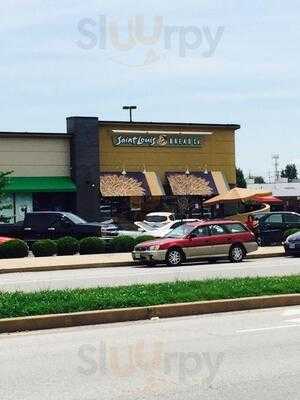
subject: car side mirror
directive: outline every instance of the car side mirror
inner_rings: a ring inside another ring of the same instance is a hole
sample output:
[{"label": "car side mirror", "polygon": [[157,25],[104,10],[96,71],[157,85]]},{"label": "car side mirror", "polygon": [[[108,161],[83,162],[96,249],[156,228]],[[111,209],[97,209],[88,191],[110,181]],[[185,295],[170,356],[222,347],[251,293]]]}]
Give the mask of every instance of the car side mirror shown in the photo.
[{"label": "car side mirror", "polygon": [[188,237],[188,239],[192,239],[197,238],[197,235],[192,233],[192,235],[191,233]]}]

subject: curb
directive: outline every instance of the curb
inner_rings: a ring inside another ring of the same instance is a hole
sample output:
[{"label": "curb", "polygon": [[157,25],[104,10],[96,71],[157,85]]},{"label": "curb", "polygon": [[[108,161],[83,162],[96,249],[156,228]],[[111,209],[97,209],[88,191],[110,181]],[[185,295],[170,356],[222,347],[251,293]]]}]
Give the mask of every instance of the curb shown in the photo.
[{"label": "curb", "polygon": [[238,299],[220,300],[160,305],[145,307],[106,310],[82,312],[66,314],[58,314],[38,316],[0,319],[0,333],[8,333],[72,327],[79,326],[94,325],[130,321],[148,320],[155,317],[162,318],[167,318],[227,312],[279,307],[300,305],[300,294],[253,297]]},{"label": "curb", "polygon": [[[35,272],[63,270],[89,269],[96,268],[109,268],[128,267],[132,266],[141,265],[137,262],[133,261],[124,262],[113,262],[101,263],[79,264],[63,265],[45,266],[18,267],[0,267],[0,274],[16,273],[27,272]],[[246,260],[269,258],[283,257],[285,252],[278,252],[276,253],[263,254],[251,255],[251,254],[246,257]]]},{"label": "curb", "polygon": [[285,252],[283,251],[281,252],[272,253],[264,254],[257,254],[255,255],[251,254],[247,255],[246,260],[249,259],[255,259],[272,258],[283,257],[285,256]]}]

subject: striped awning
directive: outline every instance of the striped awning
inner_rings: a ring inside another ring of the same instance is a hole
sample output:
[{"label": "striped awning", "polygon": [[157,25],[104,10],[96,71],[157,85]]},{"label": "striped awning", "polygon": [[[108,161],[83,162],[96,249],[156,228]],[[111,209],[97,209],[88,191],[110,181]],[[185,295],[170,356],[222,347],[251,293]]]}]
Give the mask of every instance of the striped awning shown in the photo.
[{"label": "striped awning", "polygon": [[184,172],[170,172],[166,174],[169,183],[173,194],[181,196],[185,195],[194,196],[198,196],[209,197],[217,195],[219,193],[214,178],[212,171],[198,171],[196,172],[189,172],[188,174]]}]

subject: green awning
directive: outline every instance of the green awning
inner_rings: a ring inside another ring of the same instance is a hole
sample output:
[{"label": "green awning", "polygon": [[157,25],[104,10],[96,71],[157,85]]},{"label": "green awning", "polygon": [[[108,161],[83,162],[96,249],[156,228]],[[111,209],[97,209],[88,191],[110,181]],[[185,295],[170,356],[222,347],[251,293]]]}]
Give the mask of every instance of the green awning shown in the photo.
[{"label": "green awning", "polygon": [[26,193],[43,192],[76,192],[76,187],[71,178],[67,177],[8,177],[8,183],[4,190],[7,193],[21,193],[28,192]]}]

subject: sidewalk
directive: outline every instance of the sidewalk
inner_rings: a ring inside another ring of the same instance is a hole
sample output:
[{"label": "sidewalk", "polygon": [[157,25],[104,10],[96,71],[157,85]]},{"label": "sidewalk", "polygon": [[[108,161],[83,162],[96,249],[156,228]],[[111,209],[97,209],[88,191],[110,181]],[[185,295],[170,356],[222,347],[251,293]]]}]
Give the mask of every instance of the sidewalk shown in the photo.
[{"label": "sidewalk", "polygon": [[[31,257],[20,259],[0,260],[0,274],[6,273],[21,272],[46,271],[56,270],[73,269],[102,268],[127,266],[139,264],[133,261],[130,253],[114,253],[110,254],[86,255],[64,256],[42,257],[37,258]],[[284,255],[283,246],[278,246],[276,247],[266,247],[260,248],[255,252],[250,254],[247,258],[250,259],[254,259],[274,257],[279,257]]]},{"label": "sidewalk", "polygon": [[111,267],[116,267],[127,266],[131,264],[135,264],[133,261],[130,253],[114,253],[110,254],[85,255],[63,256],[41,257],[31,257],[20,259],[16,259],[0,260],[0,273],[20,272],[43,271],[70,269],[100,268]]}]

